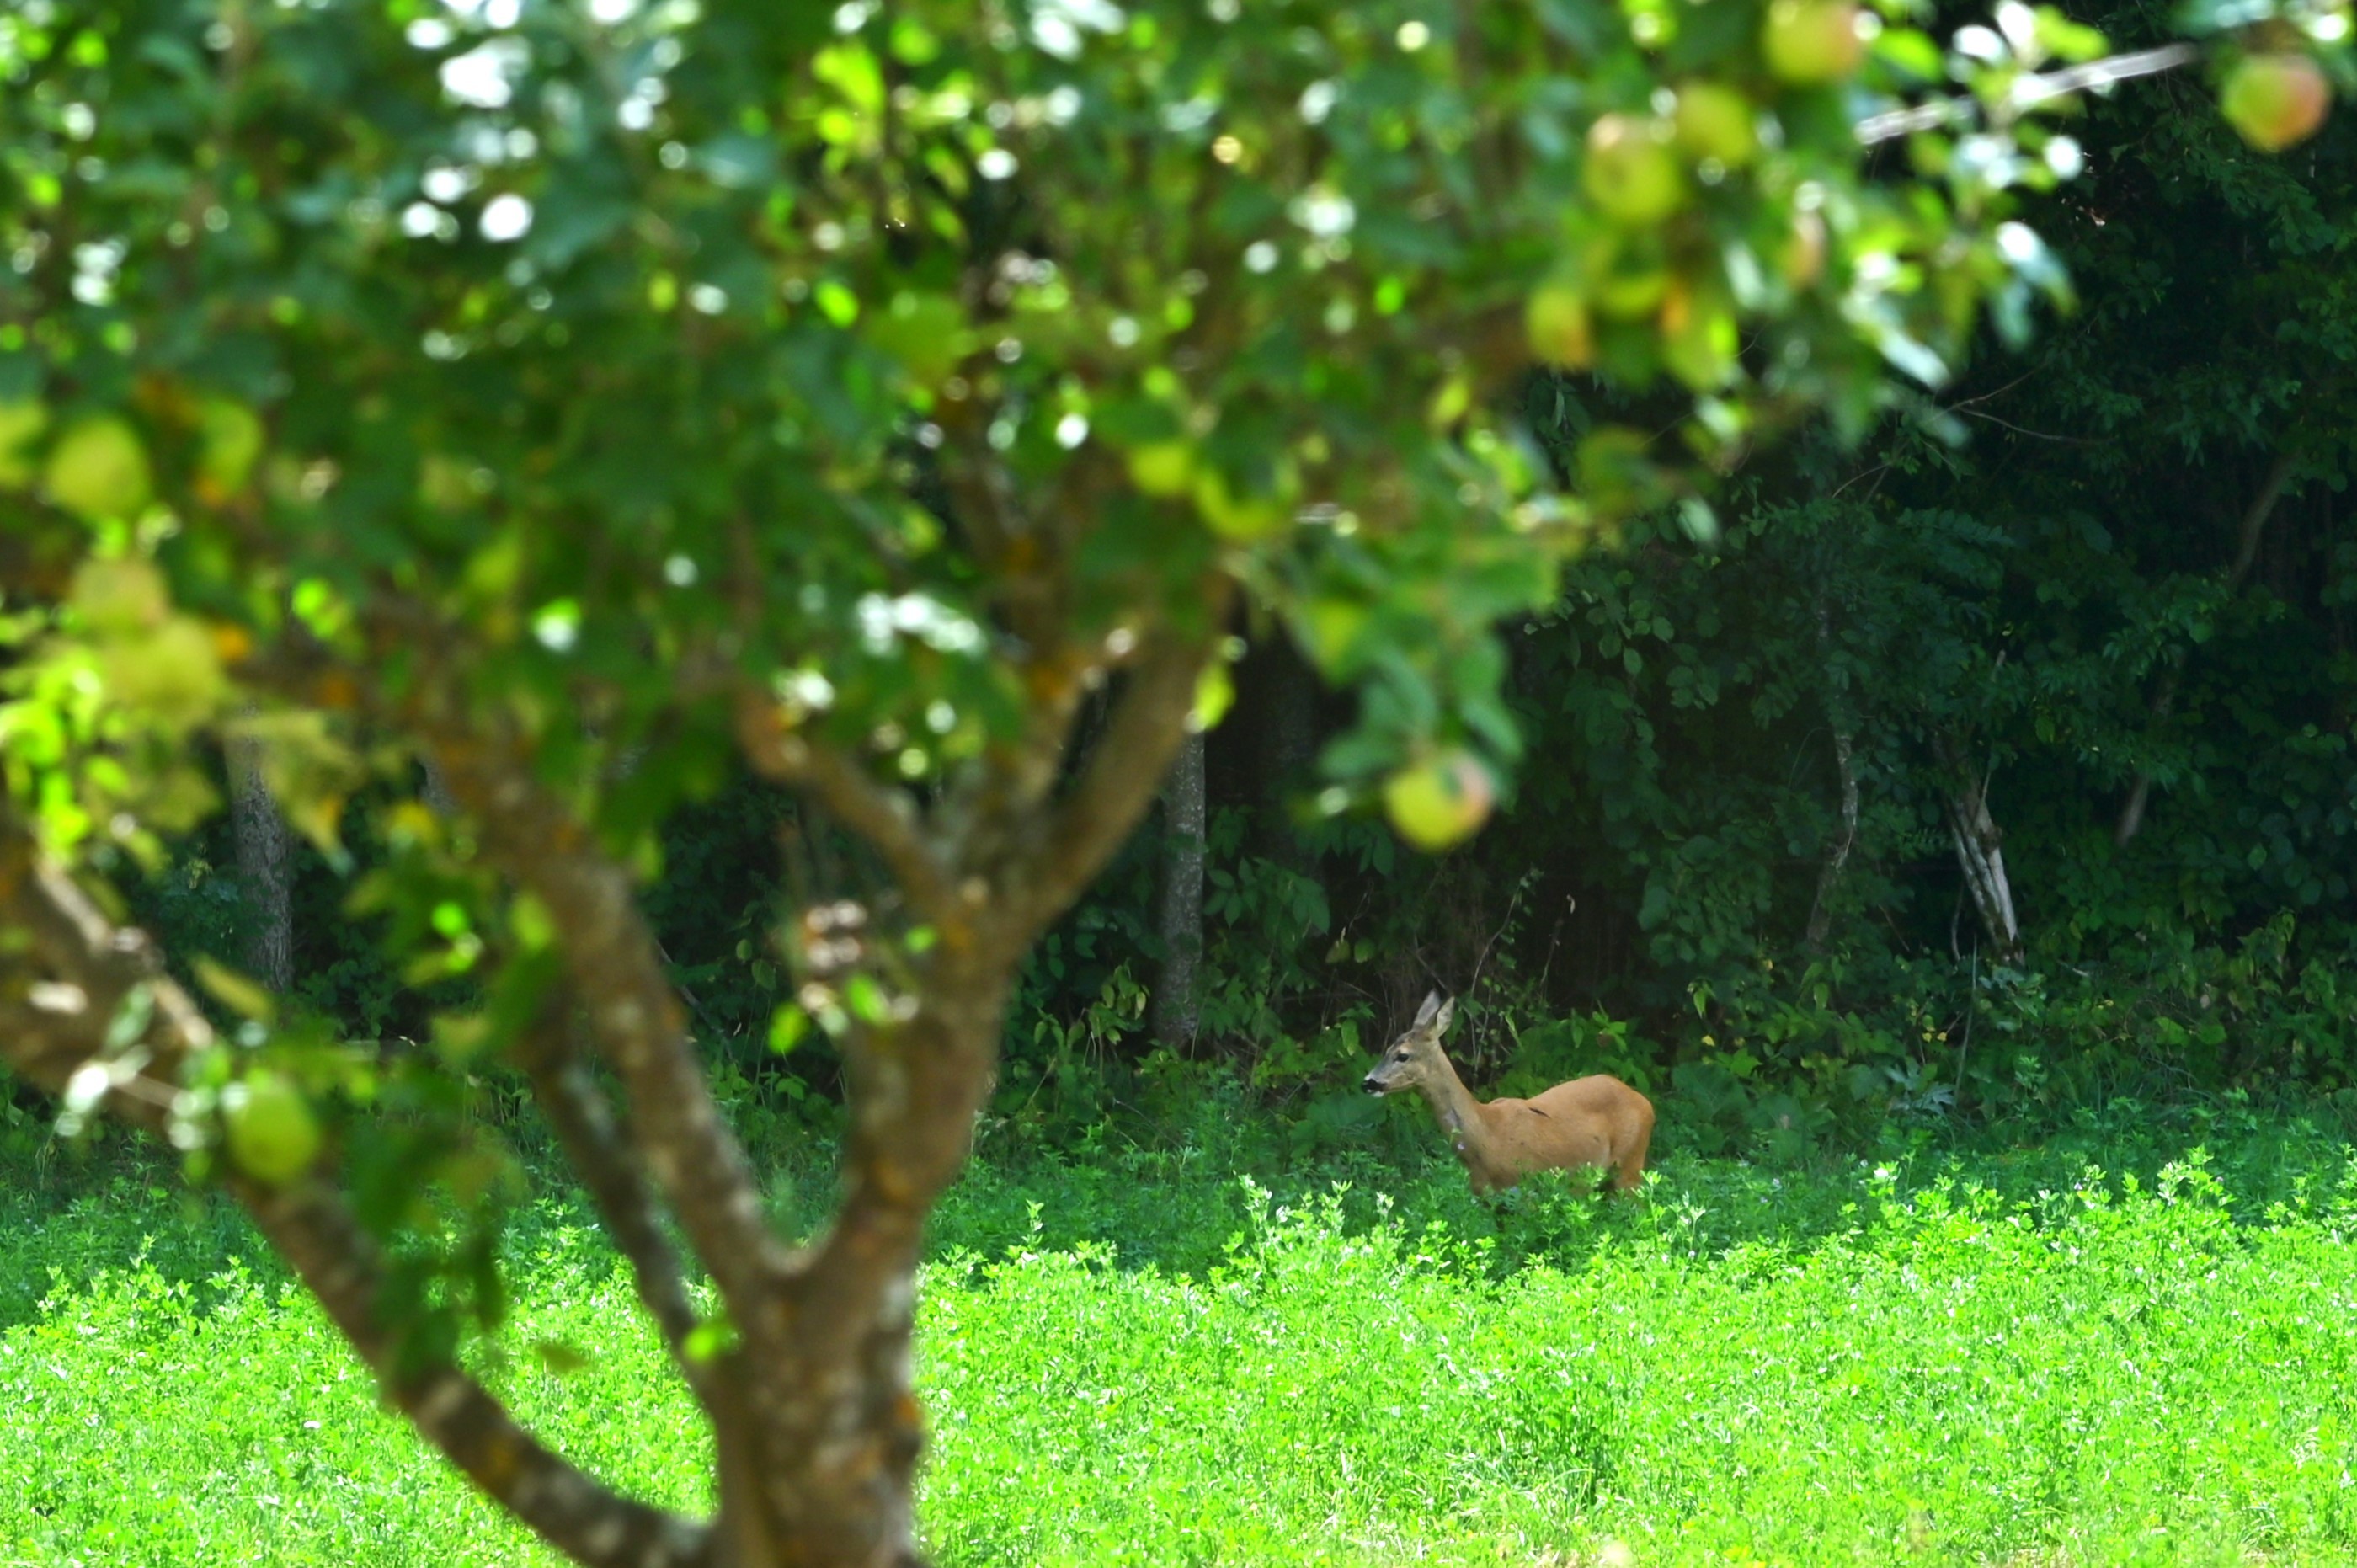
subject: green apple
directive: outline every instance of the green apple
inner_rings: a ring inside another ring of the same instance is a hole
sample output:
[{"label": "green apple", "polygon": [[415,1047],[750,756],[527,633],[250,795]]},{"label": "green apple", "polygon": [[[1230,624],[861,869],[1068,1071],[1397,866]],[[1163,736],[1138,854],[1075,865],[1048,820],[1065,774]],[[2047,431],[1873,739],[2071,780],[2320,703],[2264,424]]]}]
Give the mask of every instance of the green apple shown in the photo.
[{"label": "green apple", "polygon": [[1761,48],[1770,70],[1781,81],[1797,85],[1821,85],[1844,80],[1855,72],[1864,59],[1866,45],[1858,31],[1858,10],[1849,0],[1772,0],[1762,29]]},{"label": "green apple", "polygon": [[1660,222],[1683,207],[1688,196],[1684,173],[1669,145],[1668,127],[1652,119],[1615,113],[1602,115],[1589,129],[1583,169],[1583,188],[1598,209],[1618,224],[1640,228]]},{"label": "green apple", "polygon": [[1205,467],[1193,477],[1192,493],[1198,511],[1214,534],[1232,542],[1245,543],[1265,539],[1282,531],[1293,520],[1294,509],[1285,496],[1281,475],[1275,493],[1232,494],[1218,469]]},{"label": "green apple", "polygon": [[127,520],[145,508],[152,490],[147,456],[137,435],[119,417],[102,415],[83,419],[62,434],[52,449],[43,476],[46,488],[56,503],[88,521]]},{"label": "green apple", "polygon": [[152,630],[110,641],[102,649],[102,674],[110,693],[124,703],[142,710],[171,727],[185,728],[209,718],[226,692],[219,649],[202,626],[187,617],[171,617]]},{"label": "green apple", "polygon": [[2279,151],[2309,137],[2319,128],[2330,110],[2330,91],[2321,71],[2310,59],[2301,54],[2276,53],[2248,56],[2235,65],[2227,77],[2221,93],[2222,113],[2249,145],[2266,152]]},{"label": "green apple", "polygon": [[314,1113],[299,1090],[282,1074],[265,1069],[252,1072],[223,1093],[223,1108],[229,1155],[241,1171],[269,1186],[282,1186],[302,1175],[317,1157],[323,1138]]},{"label": "green apple", "polygon": [[1397,832],[1413,845],[1428,853],[1441,851],[1470,836],[1486,820],[1494,803],[1494,785],[1484,765],[1462,748],[1448,748],[1394,773],[1383,789],[1386,813]]},{"label": "green apple", "polygon": [[1194,474],[1193,448],[1184,441],[1153,442],[1128,449],[1126,463],[1132,482],[1142,494],[1157,497],[1174,497],[1188,492]]},{"label": "green apple", "polygon": [[1695,160],[1713,159],[1731,169],[1749,164],[1759,152],[1755,109],[1749,99],[1737,90],[1712,82],[1694,82],[1679,90],[1674,119],[1676,139],[1681,148]]},{"label": "green apple", "polygon": [[1583,368],[1592,361],[1594,351],[1593,332],[1586,300],[1577,288],[1560,279],[1543,284],[1526,302],[1525,327],[1531,349],[1542,362],[1567,369]]},{"label": "green apple", "polygon": [[199,410],[201,441],[200,476],[215,499],[225,499],[245,489],[264,445],[264,428],[253,410],[228,399],[208,399]]},{"label": "green apple", "polygon": [[145,634],[162,626],[170,611],[168,594],[160,575],[149,562],[137,556],[109,559],[86,559],[74,574],[70,597],[72,607],[96,631],[114,638]]}]

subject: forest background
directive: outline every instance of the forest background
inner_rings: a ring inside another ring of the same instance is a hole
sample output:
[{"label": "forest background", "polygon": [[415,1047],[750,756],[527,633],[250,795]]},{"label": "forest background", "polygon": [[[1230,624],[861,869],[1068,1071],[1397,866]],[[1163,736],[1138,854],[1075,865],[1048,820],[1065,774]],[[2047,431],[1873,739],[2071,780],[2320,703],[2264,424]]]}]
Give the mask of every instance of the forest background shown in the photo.
[{"label": "forest background", "polygon": [[[1154,1118],[1215,1080],[1267,1110],[1305,1151],[1367,1139],[1394,1113],[1354,1090],[1366,1058],[1428,988],[1464,998],[1455,1050],[1477,1084],[1512,1093],[1581,1070],[1613,1070],[1665,1101],[1674,1144],[1797,1152],[1904,1117],[2043,1120],[2098,1100],[2298,1088],[2357,1114],[2357,1031],[2343,975],[2357,935],[2351,720],[2357,699],[2357,547],[2347,483],[2357,403],[2350,126],[2342,119],[2282,158],[2250,152],[2218,118],[2202,82],[2177,75],[2092,103],[2078,132],[2089,163],[2040,218],[2083,303],[2022,357],[1990,349],[1936,408],[1851,451],[1805,441],[1771,451],[1735,476],[1706,541],[1668,518],[1569,566],[1561,600],[1512,636],[1510,698],[1527,755],[1493,829],[1442,857],[1415,854],[1376,817],[1318,811],[1318,753],[1351,715],[1279,635],[1252,638],[1230,715],[1182,757],[1160,810],[1028,963],[986,1128],[1062,1144],[1122,1116]],[[814,822],[777,848],[798,807],[781,787],[740,775],[673,820],[647,907],[708,1048],[735,1065],[739,1087],[826,1129],[840,1101],[837,1066],[818,1030],[780,1057],[770,1022],[793,985],[771,944],[780,888],[856,897],[876,884],[856,844]],[[287,831],[249,779],[240,801],[135,894],[167,954],[224,953],[363,1039],[420,1038],[465,982],[414,986],[346,901],[373,854],[365,800],[348,811],[344,866]],[[1570,378],[1544,376],[1526,393],[1532,428],[1567,453],[1598,412]],[[2158,35],[2158,16],[2096,17],[2117,38]]]}]

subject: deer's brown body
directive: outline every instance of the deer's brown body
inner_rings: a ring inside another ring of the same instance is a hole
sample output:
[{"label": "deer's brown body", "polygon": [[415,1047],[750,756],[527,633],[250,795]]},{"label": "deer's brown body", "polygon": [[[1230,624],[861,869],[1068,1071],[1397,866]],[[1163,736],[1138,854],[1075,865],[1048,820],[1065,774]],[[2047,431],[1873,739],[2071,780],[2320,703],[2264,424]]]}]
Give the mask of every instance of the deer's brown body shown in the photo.
[{"label": "deer's brown body", "polygon": [[1370,1093],[1386,1094],[1412,1088],[1425,1096],[1480,1194],[1514,1187],[1522,1177],[1535,1170],[1596,1168],[1610,1171],[1613,1187],[1631,1191],[1640,1182],[1654,1122],[1654,1109],[1643,1095],[1611,1076],[1595,1075],[1561,1083],[1532,1098],[1478,1101],[1459,1079],[1439,1043],[1453,1017],[1453,1003],[1428,994],[1415,1019],[1363,1081]]}]

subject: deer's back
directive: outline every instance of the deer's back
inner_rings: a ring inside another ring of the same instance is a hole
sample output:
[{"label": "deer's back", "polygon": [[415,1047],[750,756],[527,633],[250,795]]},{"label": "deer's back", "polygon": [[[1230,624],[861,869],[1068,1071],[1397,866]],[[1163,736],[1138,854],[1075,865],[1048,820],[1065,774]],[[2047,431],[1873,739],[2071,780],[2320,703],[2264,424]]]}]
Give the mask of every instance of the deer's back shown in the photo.
[{"label": "deer's back", "polygon": [[1618,1167],[1634,1156],[1640,1165],[1653,1124],[1653,1108],[1644,1096],[1609,1075],[1595,1075],[1559,1084],[1528,1100],[1501,1099],[1480,1108],[1491,1133],[1489,1170],[1479,1173],[1495,1186],[1508,1186],[1533,1170],[1589,1166]]}]

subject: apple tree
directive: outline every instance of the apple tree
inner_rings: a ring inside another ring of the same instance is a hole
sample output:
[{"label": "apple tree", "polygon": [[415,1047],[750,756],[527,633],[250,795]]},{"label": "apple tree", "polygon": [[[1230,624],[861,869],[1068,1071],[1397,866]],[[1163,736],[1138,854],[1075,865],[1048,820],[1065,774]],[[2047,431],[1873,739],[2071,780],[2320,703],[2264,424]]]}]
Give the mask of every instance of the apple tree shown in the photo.
[{"label": "apple tree", "polygon": [[[2239,6],[2213,57],[2182,45],[2121,58],[2057,12],[2016,4],[1941,42],[1907,1],[982,0],[28,0],[0,14],[0,1054],[81,1122],[103,1112],[155,1131],[241,1201],[425,1438],[554,1547],[586,1564],[872,1565],[915,1562],[911,1287],[928,1210],[963,1161],[1017,965],[1138,822],[1189,729],[1219,722],[1240,637],[1290,636],[1359,709],[1326,757],[1328,811],[1381,803],[1408,839],[1437,850],[1478,827],[1516,760],[1493,623],[1548,601],[1558,564],[1649,508],[1710,528],[1709,479],[1755,443],[1821,413],[1849,431],[1929,399],[1984,319],[2014,339],[2068,286],[2026,216],[2080,157],[2046,113],[2122,77],[2214,62],[2230,119],[2266,147],[2314,128],[2344,10]],[[635,899],[667,814],[746,768],[791,788],[871,852],[889,895],[780,911],[778,940],[802,983],[773,1039],[834,1036],[850,1083],[839,1208],[805,1241],[773,1226]],[[619,1495],[525,1432],[460,1353],[501,1321],[499,1221],[517,1177],[462,1104],[468,1073],[518,1073],[633,1273],[640,1300],[714,1433],[713,1518],[682,1519]],[[156,953],[111,889],[217,805],[209,747],[251,758],[290,822],[328,849],[359,809],[385,851],[350,895],[416,983],[464,975],[469,998],[414,1053],[357,1051],[209,955]],[[1585,413],[1576,452],[1540,451],[1512,416],[1531,375],[1558,377]]]}]

